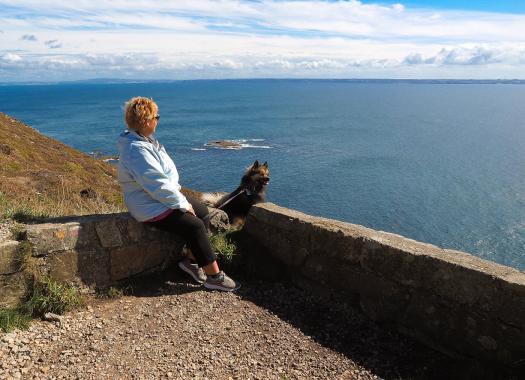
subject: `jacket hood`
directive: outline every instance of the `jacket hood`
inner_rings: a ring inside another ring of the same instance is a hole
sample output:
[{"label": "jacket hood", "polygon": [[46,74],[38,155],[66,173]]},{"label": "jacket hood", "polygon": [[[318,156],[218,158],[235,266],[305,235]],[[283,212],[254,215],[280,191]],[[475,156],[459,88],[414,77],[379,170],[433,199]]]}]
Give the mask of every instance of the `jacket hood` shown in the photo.
[{"label": "jacket hood", "polygon": [[138,134],[134,131],[128,130],[124,130],[119,136],[118,141],[117,139],[117,144],[119,151],[122,151],[124,147],[129,146],[131,142],[137,141],[138,142],[148,142],[148,140]]}]

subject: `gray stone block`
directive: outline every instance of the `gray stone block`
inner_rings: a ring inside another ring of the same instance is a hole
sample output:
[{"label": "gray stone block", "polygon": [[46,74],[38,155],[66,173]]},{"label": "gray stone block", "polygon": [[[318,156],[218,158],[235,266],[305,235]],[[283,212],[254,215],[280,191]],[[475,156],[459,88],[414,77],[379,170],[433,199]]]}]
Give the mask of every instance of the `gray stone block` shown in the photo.
[{"label": "gray stone block", "polygon": [[117,222],[116,219],[109,219],[95,222],[95,228],[101,244],[105,248],[109,248],[122,246],[123,242],[121,236],[120,230],[117,226]]},{"label": "gray stone block", "polygon": [[89,285],[95,285],[99,287],[103,287],[108,285],[111,283],[110,272],[110,254],[108,250],[100,249],[92,249],[90,250],[84,250],[78,253],[77,263],[78,261],[78,276],[83,283]]},{"label": "gray stone block", "polygon": [[24,298],[28,290],[30,278],[23,272],[19,272],[9,275],[0,275],[0,308],[8,308],[17,307]]},{"label": "gray stone block", "polygon": [[52,277],[58,280],[71,283],[77,282],[81,284],[90,285],[94,285],[103,287],[110,283],[109,268],[109,252],[103,249],[93,249],[83,250],[79,252],[72,250],[58,252],[51,254],[46,257],[46,265],[48,274]]},{"label": "gray stone block", "polygon": [[146,231],[145,231],[143,223],[138,222],[132,218],[130,218],[127,222],[127,230],[129,238],[132,242],[139,242],[143,240],[146,236]]},{"label": "gray stone block", "polygon": [[48,268],[48,272],[49,276],[60,281],[67,282],[74,282],[78,281],[77,273],[78,271],[78,255],[76,251],[68,250],[70,251],[63,251],[54,253],[48,256],[46,262]]},{"label": "gray stone block", "polygon": [[44,256],[54,252],[66,250],[81,249],[87,247],[91,247],[98,246],[98,240],[93,223],[67,222],[69,223],[49,223],[27,226],[27,240],[33,245],[33,255],[38,256]]},{"label": "gray stone block", "polygon": [[38,256],[43,256],[53,252],[59,251],[67,249],[68,243],[67,245],[68,230],[67,225],[57,225],[49,223],[36,225],[31,225],[27,227],[27,240],[33,245],[33,255]]},{"label": "gray stone block", "polygon": [[210,219],[210,228],[213,233],[220,233],[228,230],[230,227],[229,219],[226,213],[222,210],[213,208],[208,206],[209,212],[212,215]]},{"label": "gray stone block", "polygon": [[182,241],[173,240],[170,246],[162,242],[154,241],[145,242],[131,246],[120,247],[112,249],[110,253],[110,277],[112,282],[121,280],[137,274],[145,272],[168,265],[181,256],[182,246]]},{"label": "gray stone block", "polygon": [[72,223],[68,224],[68,238],[66,248],[69,249],[74,249],[78,250],[86,248],[93,248],[99,246],[96,232],[95,227],[95,222],[84,222]]},{"label": "gray stone block", "polygon": [[18,241],[8,241],[6,242],[0,243],[0,275],[12,274],[21,270],[23,263],[23,258],[22,258],[18,248]]}]

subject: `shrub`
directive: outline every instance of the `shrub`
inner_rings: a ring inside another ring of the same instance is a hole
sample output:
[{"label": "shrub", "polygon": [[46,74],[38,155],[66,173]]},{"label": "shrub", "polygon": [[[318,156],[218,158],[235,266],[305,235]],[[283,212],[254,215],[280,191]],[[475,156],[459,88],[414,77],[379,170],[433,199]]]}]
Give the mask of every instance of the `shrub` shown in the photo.
[{"label": "shrub", "polygon": [[[82,306],[84,302],[83,298],[75,287],[59,282],[49,277],[45,277],[34,283],[31,295],[19,308],[6,308],[0,309],[0,330],[4,332],[8,332],[16,328],[21,329],[25,329],[28,327],[32,317],[41,317],[49,312],[57,314],[61,314],[74,308]],[[117,289],[110,293],[111,295],[120,294]]]},{"label": "shrub", "polygon": [[17,309],[0,309],[0,330],[7,333],[15,329],[25,329],[28,327],[31,317],[27,314]]},{"label": "shrub", "polygon": [[84,301],[77,289],[73,286],[59,282],[49,277],[44,277],[40,280],[35,282],[31,297],[22,305],[22,310],[29,315],[41,317],[48,312],[57,314],[61,314],[74,308],[83,305]]},{"label": "shrub", "polygon": [[232,262],[236,253],[236,245],[232,242],[228,236],[228,233],[220,233],[211,236],[210,241],[212,248],[219,258],[223,260],[228,263]]}]

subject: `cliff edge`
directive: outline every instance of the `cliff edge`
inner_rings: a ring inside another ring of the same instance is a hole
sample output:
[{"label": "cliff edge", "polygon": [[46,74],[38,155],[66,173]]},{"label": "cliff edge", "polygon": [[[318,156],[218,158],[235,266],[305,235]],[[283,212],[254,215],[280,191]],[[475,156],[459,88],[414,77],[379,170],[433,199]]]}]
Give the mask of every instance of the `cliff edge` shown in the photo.
[{"label": "cliff edge", "polygon": [[51,216],[78,215],[124,211],[124,207],[121,192],[116,176],[116,169],[107,163],[76,150],[56,140],[44,136],[34,129],[0,111],[0,218],[26,221]]}]

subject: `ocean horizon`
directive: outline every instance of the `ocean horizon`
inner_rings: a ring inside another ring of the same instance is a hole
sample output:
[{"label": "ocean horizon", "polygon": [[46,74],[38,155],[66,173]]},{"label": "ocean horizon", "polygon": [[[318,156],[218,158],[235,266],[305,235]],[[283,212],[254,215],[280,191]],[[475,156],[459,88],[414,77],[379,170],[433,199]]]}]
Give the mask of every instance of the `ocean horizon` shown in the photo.
[{"label": "ocean horizon", "polygon": [[40,81],[12,81],[4,82],[0,81],[0,86],[5,86],[48,85],[92,84],[144,84],[161,83],[165,84],[169,83],[188,82],[211,82],[215,81],[226,82],[246,81],[255,82],[270,82],[274,81],[287,82],[306,82],[310,81],[327,82],[370,83],[400,83],[423,84],[525,84],[525,79],[515,78],[493,78],[479,79],[457,78],[421,78],[417,79],[407,78],[301,78],[285,77],[281,78],[277,77],[259,78],[213,78],[191,79],[147,79],[125,78],[95,78],[74,80]]},{"label": "ocean horizon", "polygon": [[[269,162],[271,178],[267,197],[269,201],[310,214],[336,219],[398,234],[445,248],[457,249],[503,264],[525,270],[525,146],[525,88],[522,80],[263,79],[157,81],[137,82],[98,80],[53,84],[1,84],[0,89],[0,110],[47,135],[85,152],[112,156],[117,153],[115,140],[124,127],[123,104],[133,96],[149,96],[158,102],[161,116],[157,136],[177,165],[183,186],[202,191],[231,191],[237,186],[245,168],[255,160]],[[213,140],[231,140],[240,144],[241,149],[218,149],[205,145]]]}]

